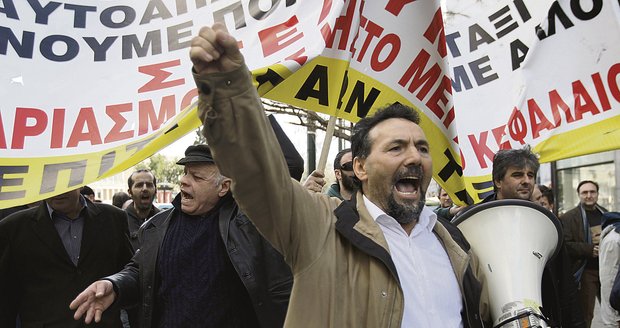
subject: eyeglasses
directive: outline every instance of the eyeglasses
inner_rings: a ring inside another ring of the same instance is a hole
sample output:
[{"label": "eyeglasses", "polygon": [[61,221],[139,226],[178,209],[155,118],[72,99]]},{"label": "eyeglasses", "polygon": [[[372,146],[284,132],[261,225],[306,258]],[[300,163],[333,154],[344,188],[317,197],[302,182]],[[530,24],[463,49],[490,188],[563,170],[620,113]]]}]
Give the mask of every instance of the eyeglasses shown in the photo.
[{"label": "eyeglasses", "polygon": [[353,171],[353,165],[352,161],[347,162],[342,164],[341,165],[340,169],[344,171]]}]

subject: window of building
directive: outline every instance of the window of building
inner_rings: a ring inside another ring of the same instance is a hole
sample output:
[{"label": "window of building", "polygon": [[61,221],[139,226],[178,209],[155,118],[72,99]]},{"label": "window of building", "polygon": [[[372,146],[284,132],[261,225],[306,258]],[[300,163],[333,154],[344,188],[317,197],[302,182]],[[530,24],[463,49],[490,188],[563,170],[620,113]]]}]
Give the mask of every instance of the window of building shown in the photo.
[{"label": "window of building", "polygon": [[576,188],[580,181],[587,180],[591,180],[599,183],[599,193],[598,204],[606,208],[611,211],[616,211],[616,187],[614,155],[613,152],[606,152],[597,154],[582,156],[557,162],[557,185],[555,189],[557,193],[558,212],[560,215],[574,207],[579,203],[579,199]]}]

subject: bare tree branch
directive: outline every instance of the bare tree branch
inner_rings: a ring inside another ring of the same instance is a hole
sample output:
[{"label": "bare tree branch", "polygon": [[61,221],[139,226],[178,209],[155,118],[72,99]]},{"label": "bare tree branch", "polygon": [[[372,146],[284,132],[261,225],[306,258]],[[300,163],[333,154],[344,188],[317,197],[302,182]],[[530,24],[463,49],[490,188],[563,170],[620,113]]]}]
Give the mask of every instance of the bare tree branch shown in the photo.
[{"label": "bare tree branch", "polygon": [[[287,104],[266,99],[262,99],[262,101],[266,111],[271,113],[284,114],[296,117],[299,121],[299,123],[290,123],[292,124],[309,128],[311,124],[312,124],[315,129],[326,131],[327,126],[329,121],[329,117],[320,115],[318,113]],[[350,141],[351,129],[352,124],[350,122],[343,120],[337,120],[334,132],[334,136],[338,138]],[[311,121],[312,123],[307,123]]]},{"label": "bare tree branch", "polygon": [[[270,113],[279,114],[283,114],[295,117],[299,121],[289,123],[294,125],[326,131],[329,119],[328,115],[318,113],[291,105],[263,98],[262,102],[266,111]],[[334,132],[334,136],[338,138],[350,141],[352,124],[345,120],[337,120]],[[196,130],[196,138],[193,144],[205,143],[206,141],[200,132],[200,128]]]}]

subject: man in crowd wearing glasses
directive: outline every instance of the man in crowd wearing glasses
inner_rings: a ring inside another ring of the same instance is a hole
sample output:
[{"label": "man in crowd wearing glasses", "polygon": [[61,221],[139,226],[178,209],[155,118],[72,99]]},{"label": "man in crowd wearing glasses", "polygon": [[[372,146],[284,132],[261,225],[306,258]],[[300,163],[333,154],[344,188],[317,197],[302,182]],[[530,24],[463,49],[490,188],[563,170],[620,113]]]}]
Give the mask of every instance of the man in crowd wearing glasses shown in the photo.
[{"label": "man in crowd wearing glasses", "polygon": [[326,193],[327,194],[332,197],[336,197],[342,200],[349,200],[354,193],[356,188],[355,186],[353,169],[352,164],[352,152],[349,147],[338,152],[334,160],[334,172],[336,180],[328,189]]},{"label": "man in crowd wearing glasses", "polygon": [[[335,197],[341,200],[350,200],[356,189],[354,178],[352,150],[349,147],[338,152],[334,160],[333,164],[336,181],[331,185],[329,187],[325,193],[331,197]],[[304,183],[304,186],[309,190],[317,193],[321,192],[325,184],[324,174],[318,170],[314,170],[308,177]]]},{"label": "man in crowd wearing glasses", "polygon": [[571,270],[576,281],[579,286],[579,293],[578,297],[581,303],[586,322],[589,328],[594,315],[594,307],[597,299],[600,299],[599,260],[599,246],[602,217],[607,210],[598,204],[599,184],[590,180],[584,180],[579,183],[576,190],[580,200],[577,206],[563,214],[560,218],[563,224],[564,242],[572,263]]}]

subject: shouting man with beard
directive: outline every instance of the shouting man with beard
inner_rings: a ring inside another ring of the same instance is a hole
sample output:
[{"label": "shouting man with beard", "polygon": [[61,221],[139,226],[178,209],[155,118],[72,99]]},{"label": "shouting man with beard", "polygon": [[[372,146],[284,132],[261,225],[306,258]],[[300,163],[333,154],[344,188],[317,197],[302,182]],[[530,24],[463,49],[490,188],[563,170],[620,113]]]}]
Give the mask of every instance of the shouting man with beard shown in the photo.
[{"label": "shouting man with beard", "polygon": [[146,220],[159,212],[159,209],[152,204],[157,192],[157,181],[152,171],[145,169],[139,169],[132,173],[128,179],[128,192],[131,197],[132,201],[125,210],[127,212],[130,235],[130,240],[135,251],[139,249],[140,245],[138,239],[138,231],[140,227]]},{"label": "shouting man with beard", "polygon": [[462,234],[448,222],[439,218],[425,205],[425,193],[432,175],[432,164],[430,146],[420,125],[419,115],[412,108],[396,103],[376,111],[374,116],[362,119],[356,126],[352,138],[353,169],[360,188],[351,200],[343,201],[323,194],[313,193],[288,176],[285,162],[274,135],[264,115],[264,110],[236,41],[219,22],[211,28],[205,26],[193,40],[190,53],[199,94],[199,115],[204,125],[203,132],[211,147],[221,172],[235,182],[232,187],[235,198],[259,230],[284,256],[295,276],[285,327],[484,327],[488,317],[488,309],[482,283],[477,279],[478,264]]}]

